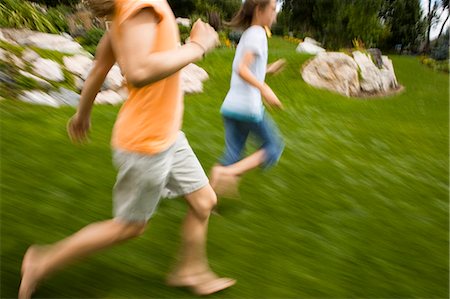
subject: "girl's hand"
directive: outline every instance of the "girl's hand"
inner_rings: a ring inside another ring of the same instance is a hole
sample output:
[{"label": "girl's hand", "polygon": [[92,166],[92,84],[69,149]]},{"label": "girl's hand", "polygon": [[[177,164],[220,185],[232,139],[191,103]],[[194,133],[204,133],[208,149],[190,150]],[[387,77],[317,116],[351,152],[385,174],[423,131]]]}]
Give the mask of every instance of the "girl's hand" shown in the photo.
[{"label": "girl's hand", "polygon": [[278,59],[278,60],[268,65],[267,64],[267,68],[266,73],[275,75],[281,72],[284,68],[286,64],[286,60],[284,59]]},{"label": "girl's hand", "polygon": [[272,90],[268,85],[264,83],[263,87],[261,91],[261,94],[266,104],[272,108],[283,109],[283,105],[282,104],[278,98]]}]

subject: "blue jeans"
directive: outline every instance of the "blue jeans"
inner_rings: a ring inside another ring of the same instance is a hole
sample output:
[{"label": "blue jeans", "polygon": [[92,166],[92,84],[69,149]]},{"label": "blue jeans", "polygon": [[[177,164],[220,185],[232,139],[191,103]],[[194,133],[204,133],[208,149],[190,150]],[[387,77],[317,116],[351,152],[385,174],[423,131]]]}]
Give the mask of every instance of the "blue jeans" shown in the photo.
[{"label": "blue jeans", "polygon": [[284,144],[282,140],[278,129],[276,125],[268,114],[265,114],[262,121],[258,122],[241,121],[232,118],[224,117],[225,135],[225,152],[220,162],[222,165],[227,166],[235,163],[241,160],[246,142],[247,139],[250,133],[255,136],[260,143],[260,149],[265,150],[265,160],[262,166],[266,168],[270,167],[277,163],[284,149]]}]

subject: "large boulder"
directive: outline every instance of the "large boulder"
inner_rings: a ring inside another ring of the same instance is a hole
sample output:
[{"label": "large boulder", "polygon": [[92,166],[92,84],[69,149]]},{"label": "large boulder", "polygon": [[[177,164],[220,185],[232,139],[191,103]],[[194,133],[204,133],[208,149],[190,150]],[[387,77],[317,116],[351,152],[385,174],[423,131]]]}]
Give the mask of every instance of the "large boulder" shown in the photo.
[{"label": "large boulder", "polygon": [[306,37],[303,42],[302,42],[297,46],[296,50],[298,53],[302,53],[316,55],[319,53],[325,52],[325,48],[324,50],[321,46],[320,48],[320,43],[311,38],[307,37]]},{"label": "large boulder", "polygon": [[381,68],[377,67],[369,54],[363,53],[359,51],[352,52],[352,57],[343,53],[333,52],[327,52],[318,54],[315,58],[309,61],[302,69],[302,78],[309,84],[316,87],[328,89],[349,97],[355,97],[376,96],[389,94],[400,89],[394,71],[392,61],[386,56],[380,56],[381,59],[376,60],[378,64],[381,64]]},{"label": "large boulder", "polygon": [[320,53],[305,66],[302,71],[302,76],[306,83],[319,88],[323,88],[337,92],[346,96],[354,96],[359,93],[360,87],[358,79],[357,64],[351,57],[343,53],[333,52],[325,52]]}]

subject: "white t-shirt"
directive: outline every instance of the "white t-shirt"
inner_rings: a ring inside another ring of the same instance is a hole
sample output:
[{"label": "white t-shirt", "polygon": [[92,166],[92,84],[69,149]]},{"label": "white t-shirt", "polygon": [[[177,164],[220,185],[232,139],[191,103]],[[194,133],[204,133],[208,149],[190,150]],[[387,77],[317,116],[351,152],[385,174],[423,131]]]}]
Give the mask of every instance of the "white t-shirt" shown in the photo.
[{"label": "white t-shirt", "polygon": [[262,121],[264,113],[264,108],[261,97],[260,91],[255,87],[251,85],[246,81],[242,79],[238,73],[238,68],[244,55],[249,52],[253,53],[255,58],[249,69],[259,82],[264,82],[266,73],[268,54],[268,45],[266,33],[263,27],[254,25],[248,28],[242,35],[239,43],[237,47],[232,69],[232,74],[230,88],[221,107],[221,114],[224,116],[245,121]]}]

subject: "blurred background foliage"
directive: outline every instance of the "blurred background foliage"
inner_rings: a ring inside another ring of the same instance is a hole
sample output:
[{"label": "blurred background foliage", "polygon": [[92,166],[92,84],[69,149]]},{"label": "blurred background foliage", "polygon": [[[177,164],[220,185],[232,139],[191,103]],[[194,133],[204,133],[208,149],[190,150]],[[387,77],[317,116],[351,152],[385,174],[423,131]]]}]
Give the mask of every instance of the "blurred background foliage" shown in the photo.
[{"label": "blurred background foliage", "polygon": [[[440,60],[448,59],[448,41],[445,37],[448,18],[449,0],[430,0],[428,9],[421,9],[420,0],[306,0],[299,1],[282,0],[279,4],[280,10],[277,23],[273,28],[274,34],[302,39],[308,36],[318,40],[326,49],[335,50],[352,47],[352,40],[359,39],[367,48],[376,47],[386,51],[395,51],[408,54],[418,53],[431,54],[433,59]],[[105,30],[103,20],[97,20],[87,15],[81,0],[35,0],[31,1],[19,0],[1,0],[0,5],[0,27],[25,28],[49,33],[67,32],[75,36],[83,36],[89,51],[93,51],[92,36],[99,31],[95,31],[86,38],[85,34],[95,26]],[[228,34],[233,31],[222,26],[224,21],[230,20],[240,7],[241,0],[216,1],[212,0],[168,0],[176,16],[194,20],[198,18],[217,24],[216,29],[224,31]],[[437,26],[439,20],[443,20],[437,39],[431,40],[430,29]]]}]

